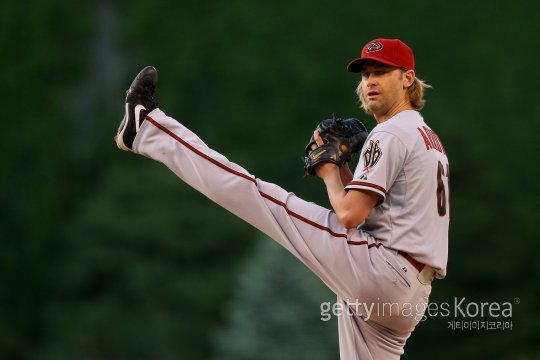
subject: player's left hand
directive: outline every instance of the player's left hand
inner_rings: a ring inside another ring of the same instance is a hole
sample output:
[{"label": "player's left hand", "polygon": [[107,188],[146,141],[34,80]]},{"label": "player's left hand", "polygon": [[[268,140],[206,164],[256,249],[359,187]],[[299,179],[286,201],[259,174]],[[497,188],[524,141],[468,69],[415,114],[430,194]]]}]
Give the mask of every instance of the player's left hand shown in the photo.
[{"label": "player's left hand", "polygon": [[315,169],[319,164],[326,163],[332,163],[340,167],[351,159],[351,155],[359,151],[363,145],[369,133],[363,124],[356,119],[352,118],[343,120],[334,118],[324,120],[319,124],[305,149],[305,156],[304,167],[307,174],[312,176],[316,175]]}]

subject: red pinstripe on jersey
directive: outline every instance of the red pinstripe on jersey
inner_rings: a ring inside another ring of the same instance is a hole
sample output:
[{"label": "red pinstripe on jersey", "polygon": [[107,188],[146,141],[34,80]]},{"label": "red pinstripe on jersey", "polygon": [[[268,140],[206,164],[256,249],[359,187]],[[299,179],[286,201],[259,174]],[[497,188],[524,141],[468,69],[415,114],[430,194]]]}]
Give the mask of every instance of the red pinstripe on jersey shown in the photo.
[{"label": "red pinstripe on jersey", "polygon": [[[145,116],[147,120],[162,131],[176,140],[193,152],[198,155],[224,170],[254,183],[255,184],[257,183],[256,179],[250,176],[234,170],[205,154],[175,134],[167,128],[160,124],[149,116]],[[276,204],[283,207],[288,214],[305,223],[327,232],[335,237],[347,238],[347,234],[343,233],[337,233],[325,226],[310,220],[287,208],[286,204],[263,192],[259,191],[262,196]]]},{"label": "red pinstripe on jersey", "polygon": [[347,243],[351,245],[367,245],[368,247],[368,248],[384,246],[382,243],[371,243],[371,244],[364,240],[365,241],[358,241],[348,240]]},{"label": "red pinstripe on jersey", "polygon": [[[198,155],[224,170],[252,182],[256,185],[257,181],[255,178],[237,171],[223,164],[197,149],[187,142],[153,119],[149,116],[146,116],[146,119],[155,126],[182,144],[193,152]],[[263,197],[284,208],[287,213],[301,221],[315,227],[328,233],[335,237],[343,238],[347,238],[347,234],[334,232],[329,228],[323,225],[319,224],[300,215],[287,208],[286,204],[261,191],[259,192]],[[367,245],[368,249],[373,247],[377,248],[384,245],[380,242],[370,243],[367,241],[361,241],[347,240],[348,245]],[[357,181],[349,182],[350,185],[360,185],[374,188],[386,194],[386,190],[378,185]],[[400,252],[408,261],[420,271],[423,265],[415,260],[407,254],[403,252]]]},{"label": "red pinstripe on jersey", "polygon": [[375,184],[370,183],[361,181],[352,181],[348,183],[347,186],[352,185],[356,185],[361,186],[370,187],[374,189],[378,190],[382,192],[386,195],[387,191],[382,187]]}]

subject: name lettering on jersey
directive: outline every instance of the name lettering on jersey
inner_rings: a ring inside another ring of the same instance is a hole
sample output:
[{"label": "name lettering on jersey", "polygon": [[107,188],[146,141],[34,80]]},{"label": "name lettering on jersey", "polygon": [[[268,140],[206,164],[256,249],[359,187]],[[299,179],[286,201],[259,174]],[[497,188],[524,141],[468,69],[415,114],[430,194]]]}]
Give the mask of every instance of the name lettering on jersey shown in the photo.
[{"label": "name lettering on jersey", "polygon": [[424,141],[426,146],[426,150],[434,149],[440,152],[441,153],[446,154],[445,150],[442,143],[440,139],[434,131],[426,126],[422,126],[424,127],[419,127],[417,128],[421,135]]},{"label": "name lettering on jersey", "polygon": [[362,155],[364,160],[364,172],[368,171],[368,170],[376,164],[381,157],[383,153],[379,146],[379,140],[374,141],[370,139],[370,143],[368,147],[364,151]]}]

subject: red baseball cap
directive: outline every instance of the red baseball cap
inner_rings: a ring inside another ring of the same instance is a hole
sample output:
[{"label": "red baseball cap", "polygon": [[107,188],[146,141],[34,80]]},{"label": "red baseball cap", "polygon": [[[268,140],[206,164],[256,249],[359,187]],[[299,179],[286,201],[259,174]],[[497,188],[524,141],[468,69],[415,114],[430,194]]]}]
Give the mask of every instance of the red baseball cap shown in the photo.
[{"label": "red baseball cap", "polygon": [[361,72],[363,63],[367,60],[374,60],[388,65],[407,69],[408,70],[414,70],[414,55],[412,49],[399,39],[386,39],[378,38],[367,43],[363,48],[360,57],[355,59],[348,64],[347,68],[350,72],[357,73]]}]

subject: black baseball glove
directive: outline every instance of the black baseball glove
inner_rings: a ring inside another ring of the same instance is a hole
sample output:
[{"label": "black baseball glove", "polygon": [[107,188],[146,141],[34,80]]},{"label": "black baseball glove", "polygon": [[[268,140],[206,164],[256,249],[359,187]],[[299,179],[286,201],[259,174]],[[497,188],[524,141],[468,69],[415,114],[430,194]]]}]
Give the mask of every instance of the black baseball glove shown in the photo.
[{"label": "black baseball glove", "polygon": [[337,119],[333,118],[324,120],[318,124],[317,129],[324,142],[324,144],[312,150],[312,145],[317,145],[313,135],[305,149],[304,168],[307,175],[316,176],[315,169],[318,164],[329,162],[336,164],[340,167],[351,160],[351,155],[359,151],[362,147],[369,133],[363,124],[355,118],[343,119]]}]

